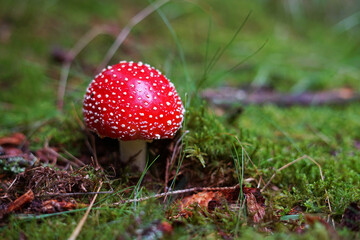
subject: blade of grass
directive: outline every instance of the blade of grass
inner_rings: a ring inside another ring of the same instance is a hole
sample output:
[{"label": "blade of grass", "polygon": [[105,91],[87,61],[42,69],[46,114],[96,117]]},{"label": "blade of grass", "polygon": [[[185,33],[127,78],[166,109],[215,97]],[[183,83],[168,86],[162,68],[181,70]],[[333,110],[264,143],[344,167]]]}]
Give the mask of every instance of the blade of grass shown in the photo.
[{"label": "blade of grass", "polygon": [[207,79],[207,77],[213,68],[220,59],[224,53],[231,45],[235,40],[238,35],[243,28],[250,17],[252,12],[253,11],[250,11],[240,25],[232,37],[224,47],[217,50],[211,59],[209,63],[205,68],[203,77],[196,83],[196,90],[198,91]]},{"label": "blade of grass", "polygon": [[[240,164],[240,160],[238,152],[236,147],[234,143],[233,142],[233,147],[235,154],[235,156],[233,156],[236,173],[238,180],[240,188],[240,192],[238,197],[237,204],[245,206],[243,205],[244,201],[243,192],[242,185],[243,187],[244,171],[244,150],[242,147],[241,163],[241,167]],[[236,221],[235,236],[238,236],[238,232],[240,227],[240,221],[243,209],[241,208],[238,213]]]},{"label": "blade of grass", "polygon": [[232,38],[230,40],[225,46],[226,47],[222,48],[218,56],[214,61],[210,63],[207,69],[208,72],[212,71],[211,70],[214,66],[219,60],[220,58],[228,48],[229,48],[236,38],[245,25],[249,18],[250,18],[252,11],[250,11],[241,24],[234,34]]}]

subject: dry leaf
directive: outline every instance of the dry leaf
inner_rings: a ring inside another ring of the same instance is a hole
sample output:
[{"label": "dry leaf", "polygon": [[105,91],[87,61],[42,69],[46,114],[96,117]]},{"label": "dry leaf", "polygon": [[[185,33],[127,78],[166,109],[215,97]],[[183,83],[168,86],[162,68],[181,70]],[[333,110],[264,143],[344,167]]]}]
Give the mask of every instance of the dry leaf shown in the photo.
[{"label": "dry leaf", "polygon": [[17,146],[21,144],[23,144],[26,139],[26,136],[24,134],[20,133],[15,133],[10,136],[8,136],[0,138],[0,145],[13,145]]},{"label": "dry leaf", "polygon": [[182,199],[179,205],[180,214],[178,215],[188,217],[192,215],[191,211],[195,205],[201,208],[202,209],[206,209],[209,211],[213,211],[216,206],[221,205],[221,201],[224,197],[224,196],[221,192],[217,191],[213,191],[207,192],[209,191],[203,191],[205,192],[200,192],[196,194],[186,197]]},{"label": "dry leaf", "polygon": [[258,223],[262,220],[265,215],[265,208],[264,204],[259,203],[254,195],[250,193],[251,194],[246,194],[246,203],[248,216],[252,218],[252,222],[257,223]]},{"label": "dry leaf", "polygon": [[41,211],[44,213],[50,213],[66,211],[73,209],[81,208],[89,206],[86,204],[80,203],[80,204],[73,200],[71,201],[64,201],[66,200],[59,201],[54,199],[50,199],[43,202],[42,201]]},{"label": "dry leaf", "polygon": [[31,202],[34,198],[34,194],[32,190],[31,189],[24,194],[18,198],[14,201],[9,204],[6,210],[6,213],[9,213],[17,210],[21,208],[27,203]]}]

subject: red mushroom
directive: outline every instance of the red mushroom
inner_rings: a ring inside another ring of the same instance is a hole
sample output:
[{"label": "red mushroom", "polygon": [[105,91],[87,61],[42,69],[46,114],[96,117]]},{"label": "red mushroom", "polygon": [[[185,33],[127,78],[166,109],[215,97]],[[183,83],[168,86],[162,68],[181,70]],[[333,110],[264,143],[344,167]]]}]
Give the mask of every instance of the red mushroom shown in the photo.
[{"label": "red mushroom", "polygon": [[141,170],[145,169],[146,159],[146,140],[166,138],[173,138],[178,129],[180,128],[183,120],[184,108],[180,98],[177,93],[173,84],[159,71],[147,64],[122,61],[118,64],[106,68],[92,80],[85,94],[83,105],[83,112],[85,124],[90,130],[95,132],[101,137],[106,137],[115,138],[120,140],[120,155],[121,161],[126,162],[134,160],[134,164]]}]

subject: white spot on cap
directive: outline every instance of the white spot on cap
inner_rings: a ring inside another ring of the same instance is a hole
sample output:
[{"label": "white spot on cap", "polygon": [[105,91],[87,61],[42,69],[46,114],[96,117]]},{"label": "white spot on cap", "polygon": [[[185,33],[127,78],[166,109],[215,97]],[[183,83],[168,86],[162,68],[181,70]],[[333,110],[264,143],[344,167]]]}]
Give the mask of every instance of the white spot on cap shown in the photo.
[{"label": "white spot on cap", "polygon": [[168,120],[167,122],[167,126],[168,124],[170,127],[171,123],[171,120]]}]

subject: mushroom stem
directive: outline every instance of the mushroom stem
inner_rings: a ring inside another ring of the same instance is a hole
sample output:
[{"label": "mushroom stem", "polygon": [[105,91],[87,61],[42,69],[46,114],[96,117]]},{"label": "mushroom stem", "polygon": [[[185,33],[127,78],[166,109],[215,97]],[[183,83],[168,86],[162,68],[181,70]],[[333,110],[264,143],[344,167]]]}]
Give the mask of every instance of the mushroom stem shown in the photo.
[{"label": "mushroom stem", "polygon": [[120,148],[120,158],[123,163],[129,163],[138,167],[139,170],[142,171],[145,169],[146,163],[146,152],[147,142],[144,140],[139,140],[123,141],[119,140]]}]

